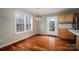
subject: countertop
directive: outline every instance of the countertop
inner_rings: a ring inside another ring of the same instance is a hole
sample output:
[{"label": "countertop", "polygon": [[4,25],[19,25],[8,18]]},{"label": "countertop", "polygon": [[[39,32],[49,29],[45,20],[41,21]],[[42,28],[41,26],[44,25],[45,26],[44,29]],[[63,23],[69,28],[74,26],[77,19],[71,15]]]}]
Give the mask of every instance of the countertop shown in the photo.
[{"label": "countertop", "polygon": [[77,36],[79,36],[79,30],[68,30]]}]

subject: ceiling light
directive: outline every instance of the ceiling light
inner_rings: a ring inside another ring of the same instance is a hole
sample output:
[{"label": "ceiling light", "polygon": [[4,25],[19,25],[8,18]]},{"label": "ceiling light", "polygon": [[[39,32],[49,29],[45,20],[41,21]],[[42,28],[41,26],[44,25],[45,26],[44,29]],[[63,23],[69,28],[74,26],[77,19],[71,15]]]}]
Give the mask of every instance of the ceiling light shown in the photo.
[{"label": "ceiling light", "polygon": [[36,16],[35,16],[37,21],[40,21],[41,16],[39,14],[40,12],[39,13],[39,8],[37,8],[37,14],[39,15]]}]

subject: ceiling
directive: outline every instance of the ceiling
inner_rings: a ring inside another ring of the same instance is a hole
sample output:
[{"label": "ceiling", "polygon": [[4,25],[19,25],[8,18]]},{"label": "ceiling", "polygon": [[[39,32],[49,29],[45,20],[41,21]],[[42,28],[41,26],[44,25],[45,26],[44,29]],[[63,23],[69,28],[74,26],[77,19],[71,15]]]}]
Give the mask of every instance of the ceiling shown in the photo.
[{"label": "ceiling", "polygon": [[62,11],[68,10],[70,8],[24,8],[25,10],[33,14],[38,16],[39,14],[40,16],[43,15],[52,14],[61,12]]}]

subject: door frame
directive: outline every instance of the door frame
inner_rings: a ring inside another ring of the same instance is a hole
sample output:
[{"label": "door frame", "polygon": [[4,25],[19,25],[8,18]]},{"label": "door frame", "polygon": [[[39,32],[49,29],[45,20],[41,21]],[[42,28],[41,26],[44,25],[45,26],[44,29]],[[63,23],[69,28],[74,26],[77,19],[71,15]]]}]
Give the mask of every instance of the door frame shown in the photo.
[{"label": "door frame", "polygon": [[[53,16],[51,17],[47,17],[47,34],[52,35],[58,35],[58,25],[57,16]],[[53,32],[54,31],[49,31],[49,23],[50,19],[56,19],[51,21],[55,21],[55,31]]]}]

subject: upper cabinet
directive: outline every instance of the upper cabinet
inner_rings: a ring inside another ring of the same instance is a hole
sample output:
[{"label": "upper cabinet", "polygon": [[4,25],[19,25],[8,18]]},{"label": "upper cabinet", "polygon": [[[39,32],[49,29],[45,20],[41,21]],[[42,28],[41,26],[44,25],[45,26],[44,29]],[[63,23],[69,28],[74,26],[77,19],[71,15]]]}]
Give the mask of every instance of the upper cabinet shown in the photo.
[{"label": "upper cabinet", "polygon": [[73,21],[73,13],[66,13],[68,14],[63,14],[59,16],[59,23],[72,23]]}]

